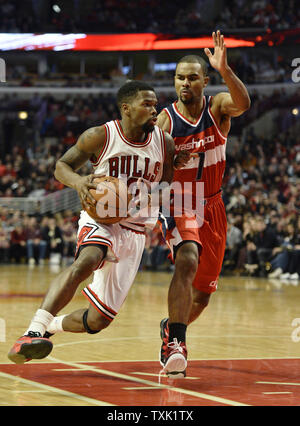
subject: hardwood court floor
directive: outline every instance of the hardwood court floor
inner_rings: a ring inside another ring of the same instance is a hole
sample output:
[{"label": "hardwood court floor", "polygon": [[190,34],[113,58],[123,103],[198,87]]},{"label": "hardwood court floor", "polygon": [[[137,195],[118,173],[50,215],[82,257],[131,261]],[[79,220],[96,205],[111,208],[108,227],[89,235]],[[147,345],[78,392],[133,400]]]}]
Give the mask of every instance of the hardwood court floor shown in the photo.
[{"label": "hardwood court floor", "polygon": [[[109,405],[130,406],[149,405],[153,406],[232,405],[300,405],[300,285],[274,280],[233,277],[224,277],[220,279],[218,291],[213,295],[209,306],[199,319],[189,327],[187,342],[189,361],[186,379],[171,381],[163,376],[159,386],[158,379],[160,368],[158,354],[160,346],[159,325],[161,318],[167,315],[167,292],[171,274],[143,272],[139,273],[128,297],[118,316],[107,329],[96,335],[62,333],[53,337],[54,348],[48,359],[16,366],[7,359],[7,353],[17,337],[23,334],[51,281],[58,272],[47,266],[30,269],[24,265],[0,265],[0,405]],[[88,304],[79,289],[71,303],[61,313],[71,312]]]}]

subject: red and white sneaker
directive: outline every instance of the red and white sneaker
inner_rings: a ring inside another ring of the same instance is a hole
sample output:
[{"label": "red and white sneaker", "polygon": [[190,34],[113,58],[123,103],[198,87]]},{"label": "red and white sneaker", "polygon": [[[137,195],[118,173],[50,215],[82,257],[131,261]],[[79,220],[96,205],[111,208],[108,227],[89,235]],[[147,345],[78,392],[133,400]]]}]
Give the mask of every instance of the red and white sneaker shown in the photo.
[{"label": "red and white sneaker", "polygon": [[186,376],[187,358],[187,352],[186,345],[180,341],[179,344],[176,338],[173,341],[167,344],[167,350],[165,353],[166,358],[164,363],[162,372],[166,374],[168,377],[177,378],[183,378]]},{"label": "red and white sneaker", "polygon": [[49,355],[52,350],[53,346],[52,342],[47,338],[43,338],[40,333],[30,331],[27,335],[20,337],[13,346],[8,354],[8,358],[12,361],[17,364],[22,364],[31,360],[32,359],[40,359],[44,358]]}]

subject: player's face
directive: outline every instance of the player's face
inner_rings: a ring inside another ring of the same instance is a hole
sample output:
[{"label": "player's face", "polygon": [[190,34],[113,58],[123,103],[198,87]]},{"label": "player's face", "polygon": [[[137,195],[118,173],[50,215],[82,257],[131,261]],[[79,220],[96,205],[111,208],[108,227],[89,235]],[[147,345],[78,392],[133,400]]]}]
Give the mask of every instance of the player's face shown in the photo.
[{"label": "player's face", "polygon": [[179,63],[176,69],[175,80],[175,88],[178,98],[182,103],[187,104],[191,104],[199,102],[202,99],[204,87],[208,84],[208,77],[205,77],[202,70],[201,64],[197,63]]},{"label": "player's face", "polygon": [[154,130],[154,126],[157,120],[157,112],[156,107],[158,102],[155,93],[152,91],[139,91],[137,95],[133,100],[130,106],[130,116],[132,121],[135,126],[141,126],[144,132],[148,133]]}]

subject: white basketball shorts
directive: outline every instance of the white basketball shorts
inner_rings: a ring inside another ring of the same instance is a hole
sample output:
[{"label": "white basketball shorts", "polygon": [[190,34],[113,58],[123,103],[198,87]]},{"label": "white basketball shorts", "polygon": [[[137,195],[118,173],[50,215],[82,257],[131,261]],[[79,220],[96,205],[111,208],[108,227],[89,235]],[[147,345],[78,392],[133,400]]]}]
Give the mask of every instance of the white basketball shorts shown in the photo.
[{"label": "white basketball shorts", "polygon": [[120,224],[104,225],[95,222],[86,212],[82,212],[80,217],[77,241],[76,255],[81,248],[87,245],[104,245],[108,248],[106,256],[94,272],[92,283],[83,289],[82,293],[97,310],[102,315],[107,319],[111,321],[114,319],[125,300],[137,273],[145,246],[145,237],[144,233],[134,231],[124,227]]}]

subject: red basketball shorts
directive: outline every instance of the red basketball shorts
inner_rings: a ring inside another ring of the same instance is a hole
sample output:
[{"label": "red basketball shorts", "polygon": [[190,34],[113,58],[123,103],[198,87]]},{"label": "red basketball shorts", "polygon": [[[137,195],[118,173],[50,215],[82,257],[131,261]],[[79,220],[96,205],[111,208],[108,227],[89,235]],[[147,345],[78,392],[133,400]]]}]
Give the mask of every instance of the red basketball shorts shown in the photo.
[{"label": "red basketball shorts", "polygon": [[173,262],[176,258],[176,250],[186,241],[192,241],[197,243],[199,247],[199,264],[193,285],[197,289],[206,293],[213,293],[217,288],[218,281],[222,266],[226,244],[226,240],[227,224],[225,208],[220,192],[212,197],[205,199],[204,214],[204,219],[201,225],[194,219],[186,216],[176,217],[160,217],[161,228],[171,252]]}]

